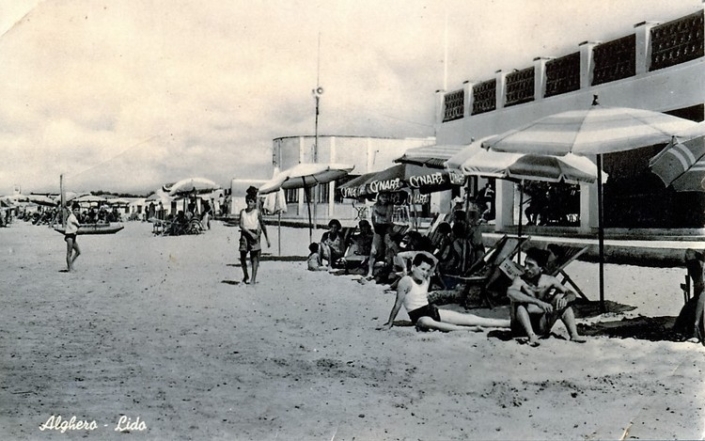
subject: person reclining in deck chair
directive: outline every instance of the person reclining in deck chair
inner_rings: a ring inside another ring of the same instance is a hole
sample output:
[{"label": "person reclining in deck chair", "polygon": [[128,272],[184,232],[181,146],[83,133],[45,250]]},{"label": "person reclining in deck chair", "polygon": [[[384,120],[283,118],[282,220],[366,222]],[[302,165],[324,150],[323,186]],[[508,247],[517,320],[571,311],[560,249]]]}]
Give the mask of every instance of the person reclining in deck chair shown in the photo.
[{"label": "person reclining in deck chair", "polygon": [[418,330],[438,330],[446,332],[453,331],[469,331],[480,332],[482,327],[509,327],[510,322],[506,320],[485,318],[470,314],[438,308],[428,301],[429,278],[432,273],[434,262],[433,258],[424,253],[420,253],[414,257],[410,274],[402,278],[397,287],[396,299],[387,322],[376,329],[381,330],[387,330],[391,328],[400,309],[403,305],[412,322]]},{"label": "person reclining in deck chair", "polygon": [[536,248],[531,248],[526,251],[524,275],[515,278],[512,284],[507,290],[507,294],[511,301],[511,324],[512,330],[515,334],[528,336],[528,339],[520,340],[534,347],[539,346],[537,333],[546,338],[559,318],[565,325],[571,341],[582,343],[587,341],[578,334],[573,311],[570,305],[578,297],[572,289],[561,284],[558,279],[543,272],[550,256],[550,252]]}]

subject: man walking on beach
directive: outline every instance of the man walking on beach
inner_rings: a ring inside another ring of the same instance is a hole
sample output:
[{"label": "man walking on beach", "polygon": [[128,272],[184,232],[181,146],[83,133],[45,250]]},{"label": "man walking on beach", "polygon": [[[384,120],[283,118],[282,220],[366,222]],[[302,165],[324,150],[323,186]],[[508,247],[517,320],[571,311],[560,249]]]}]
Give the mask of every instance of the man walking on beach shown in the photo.
[{"label": "man walking on beach", "polygon": [[67,247],[66,259],[67,265],[67,272],[71,272],[73,269],[73,264],[77,257],[81,254],[80,249],[76,241],[77,234],[80,224],[77,217],[80,212],[80,207],[78,203],[73,203],[71,211],[66,221],[66,225],[64,233],[64,237]]},{"label": "man walking on beach", "polygon": [[483,318],[476,315],[438,308],[428,302],[428,295],[429,279],[435,263],[432,257],[424,253],[419,253],[414,258],[410,274],[402,277],[397,286],[397,296],[388,320],[385,324],[376,329],[381,330],[387,330],[391,328],[400,309],[403,305],[417,330],[437,330],[445,332],[456,331],[468,331],[481,332],[480,327],[509,327],[509,320]]},{"label": "man walking on beach", "polygon": [[507,294],[511,301],[511,327],[515,334],[525,334],[529,338],[520,341],[534,347],[539,346],[537,332],[542,336],[547,337],[558,318],[564,323],[573,342],[582,343],[587,341],[578,334],[573,311],[570,305],[577,297],[576,293],[571,289],[565,286],[556,278],[543,273],[549,257],[549,251],[532,248],[526,251],[525,272],[523,276],[517,277],[508,289]]}]

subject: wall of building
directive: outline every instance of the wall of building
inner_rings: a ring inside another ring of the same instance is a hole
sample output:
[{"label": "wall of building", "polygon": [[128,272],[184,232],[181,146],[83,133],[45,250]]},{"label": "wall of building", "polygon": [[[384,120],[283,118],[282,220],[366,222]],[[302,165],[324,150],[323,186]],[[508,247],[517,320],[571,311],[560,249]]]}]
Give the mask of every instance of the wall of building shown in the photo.
[{"label": "wall of building", "polygon": [[[318,137],[317,163],[341,163],[355,166],[350,176],[357,176],[367,173],[380,171],[394,165],[394,160],[402,156],[408,149],[435,144],[435,138],[388,138],[322,135]],[[293,136],[273,139],[272,165],[284,170],[300,163],[314,163],[314,154],[315,136]],[[341,203],[335,203],[335,183],[329,183],[327,197],[317,203],[315,209],[319,222],[325,222],[332,218],[347,220],[355,219],[358,213],[355,207],[360,204],[348,199]],[[303,190],[299,190],[297,203],[288,203],[288,211],[284,217],[308,218],[308,209]]]},{"label": "wall of building", "polygon": [[[572,54],[565,54],[556,59],[537,57],[531,66],[512,72],[497,71],[494,76],[475,83],[468,81],[452,92],[438,91],[436,99],[436,136],[439,144],[465,144],[484,137],[520,127],[537,119],[560,112],[589,108],[596,94],[602,106],[639,108],[668,113],[700,122],[705,118],[705,22],[702,10],[668,23],[643,22],[635,25],[633,33],[608,42],[585,42],[580,44]],[[648,169],[648,159],[658,152],[658,148],[645,148],[629,152],[605,155],[604,167],[615,176],[605,186],[605,218],[607,226],[619,227],[674,228],[703,228],[705,224],[705,193],[676,193],[671,189],[665,189]],[[506,181],[497,181],[497,230],[516,224],[514,185]],[[581,202],[580,230],[587,231],[597,228],[596,185],[581,185]],[[558,94],[548,93],[548,65],[556,67],[562,62],[561,71],[553,70],[552,87],[556,86],[556,71],[564,83]],[[642,167],[628,179],[616,177],[636,163]]]}]

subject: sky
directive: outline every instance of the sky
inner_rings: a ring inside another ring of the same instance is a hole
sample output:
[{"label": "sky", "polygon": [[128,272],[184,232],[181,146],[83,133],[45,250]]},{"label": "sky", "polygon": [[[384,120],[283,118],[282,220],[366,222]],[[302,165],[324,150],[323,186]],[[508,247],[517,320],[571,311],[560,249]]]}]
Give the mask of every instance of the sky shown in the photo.
[{"label": "sky", "polygon": [[312,91],[318,85],[325,90],[320,99],[319,135],[395,137],[434,137],[435,90],[460,90],[463,82],[493,79],[495,71],[529,68],[536,56],[562,56],[576,51],[582,41],[607,41],[632,33],[634,24],[645,21],[665,22],[702,9],[702,0],[355,0],[245,0],[188,2],[176,0],[0,0],[0,191],[0,195],[11,193],[17,185],[24,192],[58,192],[61,174],[69,191],[103,190],[147,194],[162,185],[193,176],[207,177],[226,187],[232,178],[266,179],[272,176],[271,149],[273,138],[315,134],[315,101]]}]

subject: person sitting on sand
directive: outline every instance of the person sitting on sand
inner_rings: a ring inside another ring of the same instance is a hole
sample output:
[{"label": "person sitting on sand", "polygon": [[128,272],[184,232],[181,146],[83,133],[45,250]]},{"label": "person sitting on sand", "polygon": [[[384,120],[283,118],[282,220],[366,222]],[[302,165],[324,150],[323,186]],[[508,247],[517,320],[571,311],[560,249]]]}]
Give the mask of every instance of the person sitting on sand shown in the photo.
[{"label": "person sitting on sand", "polygon": [[316,243],[311,243],[309,246],[310,255],[307,258],[307,269],[310,271],[328,271],[329,268],[321,264],[321,257],[319,253],[319,245]]},{"label": "person sitting on sand", "polygon": [[570,305],[578,297],[572,289],[561,284],[557,278],[543,273],[550,255],[548,251],[535,248],[531,248],[526,251],[525,265],[525,271],[523,275],[516,278],[508,289],[507,294],[511,301],[511,322],[512,330],[515,334],[529,336],[520,341],[534,347],[539,346],[537,333],[544,337],[548,336],[557,320],[561,320],[567,328],[571,341],[582,343],[586,340],[578,334],[573,311]]},{"label": "person sitting on sand", "polygon": [[[247,208],[242,210],[240,214],[240,222],[241,236],[239,244],[240,258],[241,264],[243,271],[243,281],[245,284],[256,283],[260,255],[261,251],[260,237],[263,233],[269,248],[271,246],[268,237],[266,228],[260,211],[257,207],[257,202],[253,197],[246,197]],[[250,282],[247,265],[247,255],[249,251],[252,268],[252,278]]]},{"label": "person sitting on sand", "polygon": [[65,237],[64,237],[67,247],[66,257],[67,267],[67,271],[69,272],[73,271],[73,264],[76,259],[81,253],[80,249],[76,241],[77,232],[80,227],[80,224],[77,217],[80,213],[80,207],[78,203],[73,203],[71,211],[66,221],[66,225],[64,233]]},{"label": "person sitting on sand", "polygon": [[328,267],[333,267],[345,254],[346,244],[342,232],[342,226],[339,220],[333,219],[328,222],[329,231],[323,234],[319,247],[321,261],[325,260]]},{"label": "person sitting on sand", "polygon": [[402,306],[404,307],[417,330],[437,330],[445,332],[456,331],[469,331],[480,332],[482,327],[509,327],[510,323],[506,320],[485,318],[470,314],[444,309],[439,309],[428,301],[429,278],[432,273],[434,264],[433,258],[423,253],[419,253],[414,258],[410,274],[401,279],[397,287],[396,299],[387,322],[376,329],[387,330],[391,328],[398,313]]}]

